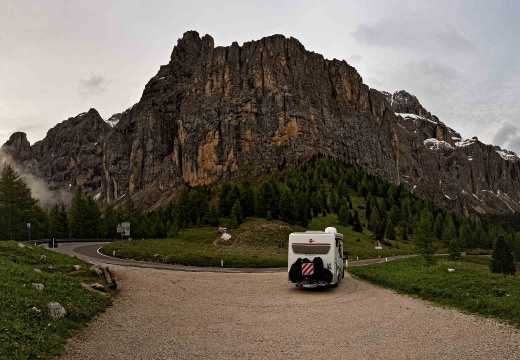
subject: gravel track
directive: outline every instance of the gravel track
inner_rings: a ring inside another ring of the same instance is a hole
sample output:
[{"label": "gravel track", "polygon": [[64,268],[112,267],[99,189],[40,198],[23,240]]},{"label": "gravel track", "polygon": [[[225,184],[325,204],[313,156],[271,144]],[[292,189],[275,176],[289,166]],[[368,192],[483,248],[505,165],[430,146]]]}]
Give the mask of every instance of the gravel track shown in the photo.
[{"label": "gravel track", "polygon": [[400,295],[351,278],[347,276],[337,289],[315,290],[302,290],[288,284],[286,273],[252,273],[242,274],[185,272],[117,266],[111,265],[121,290],[112,307],[92,321],[75,337],[69,340],[61,359],[300,359],[304,358],[321,359],[516,359],[520,358],[520,331],[492,320],[463,314],[458,311],[433,307],[426,302]]}]

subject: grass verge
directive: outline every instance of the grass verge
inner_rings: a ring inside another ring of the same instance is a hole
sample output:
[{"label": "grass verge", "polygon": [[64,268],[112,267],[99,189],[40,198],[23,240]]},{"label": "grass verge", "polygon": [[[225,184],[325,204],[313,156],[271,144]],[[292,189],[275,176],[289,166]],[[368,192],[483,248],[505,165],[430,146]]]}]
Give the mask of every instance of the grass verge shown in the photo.
[{"label": "grass verge", "polygon": [[[375,284],[424,299],[438,304],[456,308],[471,313],[501,319],[520,328],[520,278],[516,276],[507,276],[490,273],[488,265],[491,257],[483,256],[464,256],[462,261],[454,262],[444,257],[438,257],[438,266],[425,267],[422,259],[418,257],[358,267],[349,268],[348,271],[355,276]],[[449,273],[447,268],[453,268],[456,272]]]},{"label": "grass verge", "polygon": [[[102,294],[85,289],[81,284],[106,283],[91,269],[91,265],[76,258],[64,255],[32,245],[25,244],[23,248],[13,241],[0,241],[0,359],[47,359],[59,354],[62,350],[66,339],[93,317],[111,304],[110,291]],[[64,307],[67,313],[64,317],[57,319],[51,317],[47,305],[52,302],[57,302]],[[44,291],[38,292],[33,284],[44,284]],[[81,265],[79,270],[74,270],[74,265]]]},{"label": "grass verge", "polygon": [[[257,218],[248,218],[239,228],[228,230],[232,236],[231,242],[219,242],[220,235],[215,227],[198,227],[186,229],[173,239],[117,241],[106,245],[101,250],[104,254],[121,258],[127,258],[136,260],[204,267],[220,267],[222,259],[225,267],[259,268],[287,266],[287,250],[286,248],[290,232],[304,231],[308,229],[298,226],[292,226],[280,221],[269,221]],[[329,214],[325,217],[320,216],[313,219],[309,226],[311,230],[323,230],[329,226],[335,226],[344,236],[345,247],[350,259],[364,259],[413,253],[412,245],[408,243],[391,241],[379,251],[375,250],[371,232],[366,230],[362,233],[355,233],[350,228],[337,225],[337,216]],[[284,249],[279,248],[280,241],[284,241]]]},{"label": "grass verge", "polygon": [[[294,231],[304,231],[305,229],[275,221],[270,222],[254,218],[250,218],[237,229],[232,229],[228,232],[233,236],[229,242],[220,241],[220,234],[215,227],[188,228],[173,239],[119,241],[110,243],[104,246],[101,251],[106,254],[112,256],[115,250],[116,257],[147,261],[194,266],[213,267],[220,267],[222,259],[225,267],[263,268],[272,267],[282,267],[287,266],[287,242],[289,234]],[[279,248],[280,239],[284,241],[284,248]]]}]

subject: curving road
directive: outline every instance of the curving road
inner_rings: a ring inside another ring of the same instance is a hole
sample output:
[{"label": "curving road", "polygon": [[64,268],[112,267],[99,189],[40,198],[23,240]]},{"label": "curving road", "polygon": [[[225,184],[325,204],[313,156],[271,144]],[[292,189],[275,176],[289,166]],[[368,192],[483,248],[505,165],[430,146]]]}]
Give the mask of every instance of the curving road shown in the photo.
[{"label": "curving road", "polygon": [[[205,267],[174,265],[133,260],[129,259],[122,259],[105,255],[99,252],[100,247],[108,243],[102,242],[83,243],[65,242],[60,244],[55,250],[65,254],[75,256],[87,261],[116,265],[169,270],[196,272],[238,273],[262,273],[287,272],[287,267],[277,268],[225,268]],[[379,258],[362,260],[348,261],[348,267],[359,266],[409,257],[411,256],[406,256],[397,256],[385,258]]]}]

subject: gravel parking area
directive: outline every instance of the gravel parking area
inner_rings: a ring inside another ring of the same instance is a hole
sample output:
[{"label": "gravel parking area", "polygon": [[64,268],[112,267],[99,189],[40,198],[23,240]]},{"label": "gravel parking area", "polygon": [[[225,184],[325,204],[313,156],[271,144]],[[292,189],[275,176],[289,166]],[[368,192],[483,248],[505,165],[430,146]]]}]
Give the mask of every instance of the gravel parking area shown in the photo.
[{"label": "gravel parking area", "polygon": [[246,274],[198,273],[116,266],[110,268],[115,272],[121,291],[113,306],[93,321],[68,343],[61,359],[272,359],[348,359],[520,359],[520,332],[514,328],[494,321],[464,314],[454,310],[437,308],[425,302],[397,294],[351,278],[347,276],[337,289],[315,290],[301,290],[289,284],[285,273],[252,273]]}]

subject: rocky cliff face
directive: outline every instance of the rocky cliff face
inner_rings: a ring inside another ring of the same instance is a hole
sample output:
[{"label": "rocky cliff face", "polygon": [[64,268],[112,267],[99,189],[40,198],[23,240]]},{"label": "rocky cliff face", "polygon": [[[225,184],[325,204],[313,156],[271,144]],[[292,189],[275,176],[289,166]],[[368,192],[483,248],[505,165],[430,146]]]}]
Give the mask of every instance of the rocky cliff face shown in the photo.
[{"label": "rocky cliff face", "polygon": [[[466,141],[423,108],[416,97],[404,91],[391,94],[367,88],[356,70],[344,61],[324,59],[322,55],[307,51],[298,40],[278,35],[227,47],[215,47],[212,37],[191,31],[184,34],[173,50],[170,59],[146,85],[141,100],[128,110],[111,118],[112,128],[104,122],[94,110],[66,121],[50,131],[47,138],[30,149],[30,158],[38,162],[38,170],[56,186],[73,185],[88,186],[104,203],[115,202],[125,194],[140,195],[146,206],[152,207],[160,201],[168,201],[168,196],[183,184],[206,184],[216,179],[237,176],[254,176],[287,166],[292,166],[318,152],[330,154],[365,168],[370,172],[432,199],[439,204],[468,213],[520,210],[519,158],[474,140]],[[69,127],[80,130],[79,137],[65,130]],[[20,145],[6,145],[11,149]]]},{"label": "rocky cliff face", "polygon": [[[32,179],[37,178],[45,180],[47,189],[43,189],[42,185],[38,186],[38,192],[46,202],[51,202],[52,197],[56,198],[58,202],[71,198],[65,193],[75,191],[76,186],[82,186],[87,193],[94,194],[99,191],[101,184],[101,144],[103,140],[103,136],[111,130],[111,126],[106,123],[95,109],[90,109],[89,111],[64,121],[48,131],[44,139],[30,146],[24,133],[15,133],[7,143],[3,145],[1,151],[9,156],[17,164],[16,168],[22,172],[24,176],[30,174]],[[54,195],[50,192],[55,191]]]}]

